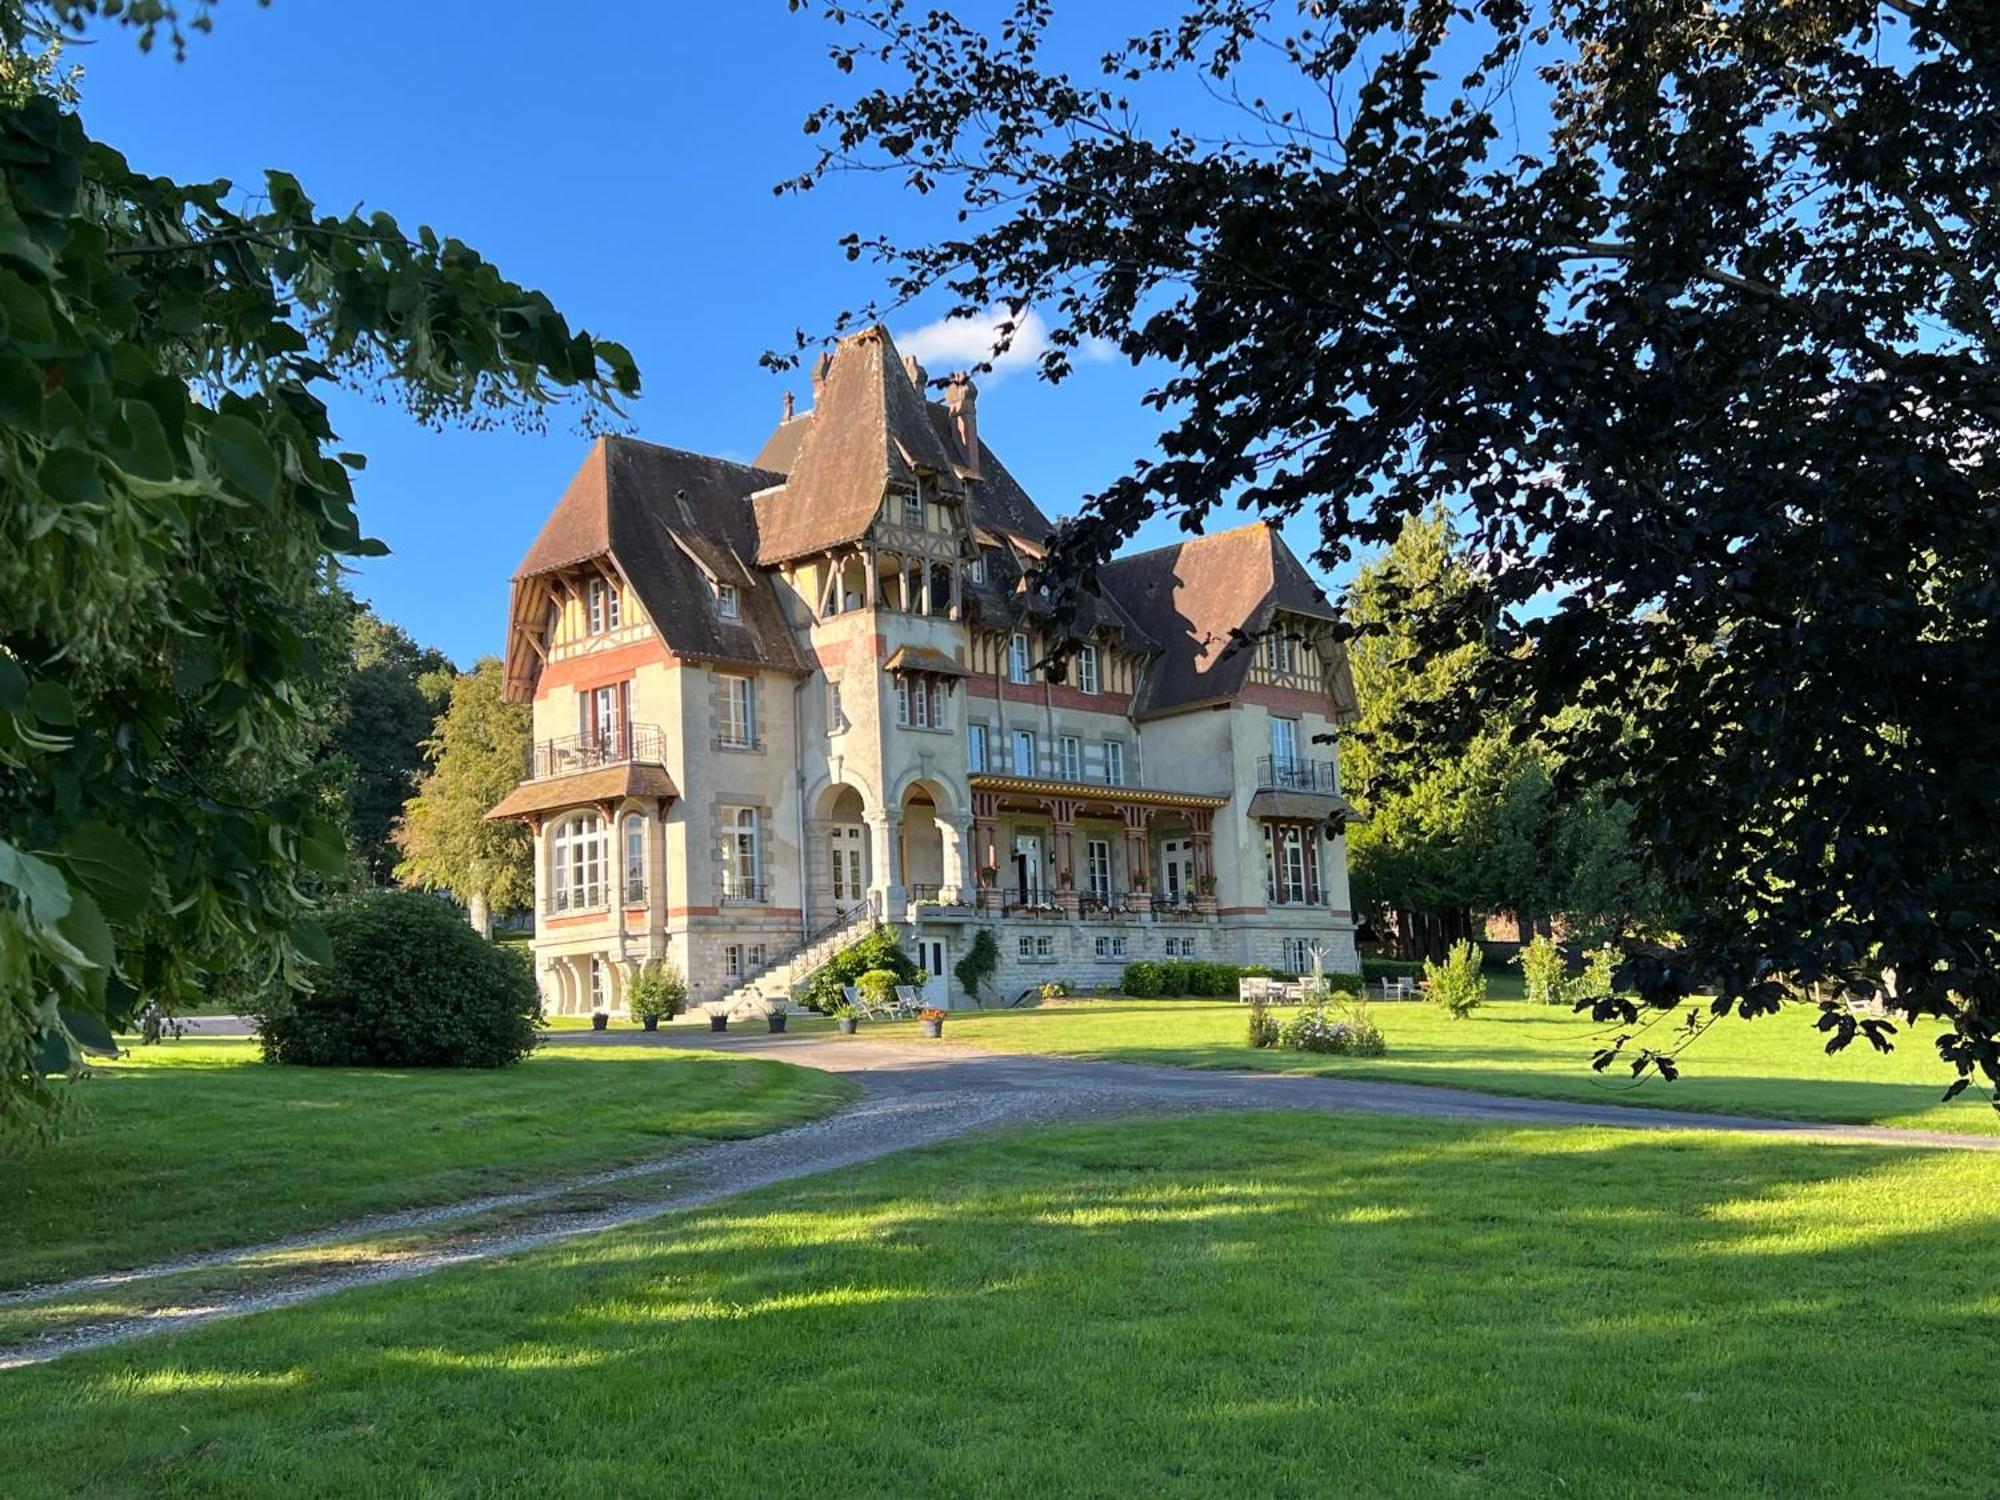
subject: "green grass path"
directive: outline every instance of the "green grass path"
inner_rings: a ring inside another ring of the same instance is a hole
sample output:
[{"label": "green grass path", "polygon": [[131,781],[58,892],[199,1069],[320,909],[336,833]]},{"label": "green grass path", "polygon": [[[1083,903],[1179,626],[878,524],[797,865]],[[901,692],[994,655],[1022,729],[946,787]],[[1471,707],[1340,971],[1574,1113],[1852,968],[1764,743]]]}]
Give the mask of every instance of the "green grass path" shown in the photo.
[{"label": "green grass path", "polygon": [[1625,1496],[1984,1493],[1993,1476],[2000,1393],[1990,1370],[2000,1288],[2000,1160],[1963,1153],[1577,1129],[1508,1130],[1420,1120],[1286,1115],[1107,1124],[960,1143],[777,1188],[596,1240],[87,1355],[0,1378],[0,1494],[119,1496],[760,1494]]},{"label": "green grass path", "polygon": [[263,1065],[252,1042],[185,1039],[137,1049],[80,1081],[66,1134],[52,1145],[0,1157],[0,1288],[69,1277],[297,1233],[363,1215],[449,1202],[634,1162],[706,1141],[753,1135],[825,1114],[856,1095],[854,1085],[826,1074],[775,1063],[624,1047],[552,1047],[505,1071],[312,1069]]}]

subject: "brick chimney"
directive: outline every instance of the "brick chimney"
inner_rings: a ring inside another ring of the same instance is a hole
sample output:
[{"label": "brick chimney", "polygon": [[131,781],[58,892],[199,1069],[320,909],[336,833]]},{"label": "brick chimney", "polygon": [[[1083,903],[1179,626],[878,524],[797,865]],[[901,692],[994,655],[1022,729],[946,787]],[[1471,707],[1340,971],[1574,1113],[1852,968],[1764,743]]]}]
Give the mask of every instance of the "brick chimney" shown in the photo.
[{"label": "brick chimney", "polygon": [[953,429],[963,451],[966,477],[979,479],[980,455],[976,415],[976,387],[967,373],[959,372],[950,376],[944,394]]},{"label": "brick chimney", "polygon": [[830,354],[822,351],[812,366],[811,375],[814,403],[816,408],[821,402],[827,377],[832,361]]},{"label": "brick chimney", "polygon": [[905,371],[913,386],[920,395],[927,395],[927,387],[928,377],[925,369],[913,355],[905,355],[902,360]]},{"label": "brick chimney", "polygon": [[788,422],[794,418],[794,397],[792,392],[788,389],[783,392],[782,407],[782,420]]}]

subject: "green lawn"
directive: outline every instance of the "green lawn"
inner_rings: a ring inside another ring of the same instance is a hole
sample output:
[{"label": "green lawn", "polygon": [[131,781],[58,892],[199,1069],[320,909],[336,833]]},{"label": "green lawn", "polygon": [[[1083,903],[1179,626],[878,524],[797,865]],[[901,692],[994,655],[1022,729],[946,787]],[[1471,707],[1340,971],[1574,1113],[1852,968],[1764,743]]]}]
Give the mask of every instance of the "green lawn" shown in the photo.
[{"label": "green lawn", "polygon": [[97,1068],[76,1086],[80,1111],[54,1146],[0,1157],[0,1287],[54,1279],[309,1230],[358,1215],[454,1200],[639,1160],[707,1140],[752,1135],[828,1112],[855,1095],[854,1086],[825,1074],[774,1063],[623,1047],[550,1049],[509,1070],[310,1069],[262,1064],[251,1041],[188,1039],[135,1048],[126,1059]]},{"label": "green lawn", "polygon": [[765,1494],[1625,1496],[1983,1493],[1991,1484],[2000,1398],[1990,1367],[2000,1288],[2000,1156],[1722,1137],[1499,1129],[1400,1119],[1256,1116],[1098,1125],[943,1146],[547,1252],[236,1321],[0,1377],[0,1493],[112,1496]]},{"label": "green lawn", "polygon": [[[1976,1088],[1947,1105],[1939,1100],[1952,1075],[1939,1063],[1927,1032],[1901,1034],[1896,1051],[1884,1057],[1861,1043],[1831,1058],[1811,1025],[1817,1010],[1803,1007],[1772,1018],[1722,1022],[1682,1053],[1683,1077],[1670,1084],[1651,1077],[1635,1086],[1627,1070],[1598,1075],[1588,1065],[1605,1029],[1564,1009],[1517,1002],[1489,1004],[1462,1022],[1423,1002],[1375,1003],[1371,1010],[1388,1037],[1389,1054],[1373,1061],[1250,1048],[1245,1044],[1246,1008],[1234,1002],[1104,1000],[1012,1011],[955,1012],[946,1024],[945,1038],[987,1049],[1202,1068],[1277,1069],[1460,1087],[1514,1095],[1848,1123],[1877,1123],[1990,1134],[2000,1133],[2000,1115]],[[863,1035],[885,1040],[915,1035],[909,1023],[863,1025]],[[1654,1033],[1657,1046],[1667,1038],[1664,1025]]]}]

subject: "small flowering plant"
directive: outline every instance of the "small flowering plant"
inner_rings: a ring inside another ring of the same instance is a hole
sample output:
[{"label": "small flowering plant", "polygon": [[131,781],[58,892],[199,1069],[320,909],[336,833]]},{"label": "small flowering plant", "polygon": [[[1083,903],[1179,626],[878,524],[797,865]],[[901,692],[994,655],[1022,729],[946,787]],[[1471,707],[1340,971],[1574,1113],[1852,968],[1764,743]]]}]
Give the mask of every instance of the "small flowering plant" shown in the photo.
[{"label": "small flowering plant", "polygon": [[931,1007],[920,1011],[917,1017],[920,1021],[936,1023],[944,1021],[948,1013],[943,1008]]}]

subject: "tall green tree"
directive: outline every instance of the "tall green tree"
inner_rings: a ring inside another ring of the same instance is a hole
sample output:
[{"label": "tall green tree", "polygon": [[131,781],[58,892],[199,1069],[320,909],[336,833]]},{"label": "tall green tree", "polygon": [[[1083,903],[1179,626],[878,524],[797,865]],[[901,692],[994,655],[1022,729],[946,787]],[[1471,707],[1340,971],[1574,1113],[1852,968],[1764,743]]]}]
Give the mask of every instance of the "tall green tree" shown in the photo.
[{"label": "tall green tree", "polygon": [[428,767],[404,810],[395,836],[403,858],[394,871],[399,880],[426,888],[447,890],[467,906],[475,926],[485,929],[489,911],[528,906],[534,895],[532,841],[527,829],[516,821],[489,821],[484,814],[521,782],[532,735],[530,706],[506,701],[503,662],[488,656],[450,685],[448,705],[426,747]]},{"label": "tall green tree", "polygon": [[[331,648],[318,620],[338,558],[382,551],[359,531],[351,480],[363,460],[339,447],[324,399],[341,382],[400,399],[416,419],[539,422],[551,406],[574,399],[587,414],[637,391],[637,374],[624,350],[571,329],[544,296],[510,281],[463,243],[371,213],[321,214],[295,178],[273,170],[251,195],[222,182],[185,184],[138,172],[45,90],[0,101],[0,1133],[45,1125],[61,1100],[51,1080],[149,998],[173,1005],[200,994],[214,973],[289,975],[329,950],[311,915],[314,882],[345,868],[342,822],[305,775],[347,641]],[[176,7],[165,0],[0,0],[0,46],[31,57],[58,29],[100,26],[184,42]]]},{"label": "tall green tree", "polygon": [[[1634,834],[1680,910],[1691,963],[1660,962],[1637,973],[1647,1004],[1669,1007],[1712,985],[1716,1013],[1769,1014],[1806,984],[1945,1019],[1944,1063],[2000,1087],[2000,617],[1992,582],[2000,572],[2000,7],[1986,0],[1182,0],[1139,36],[1089,35],[1097,11],[1077,0],[1019,0],[993,27],[896,0],[824,0],[843,96],[807,116],[818,158],[790,184],[807,189],[846,171],[890,173],[943,207],[935,239],[852,235],[850,252],[884,266],[890,301],[1038,313],[1041,373],[1060,379],[1087,343],[1158,371],[1159,442],[1061,532],[1041,579],[1063,604],[1123,539],[1161,512],[1192,528],[1219,506],[1317,518],[1329,568],[1447,497],[1481,557],[1478,594],[1417,620],[1426,655],[1491,634],[1471,691],[1438,701],[1425,745],[1476,737],[1493,700],[1558,729],[1563,777],[1631,790]],[[1836,1046],[1891,1031],[1835,1002],[1819,1018]],[[1637,1006],[1612,998],[1601,1017],[1636,1021]]]},{"label": "tall green tree", "polygon": [[392,835],[405,803],[413,795],[425,756],[424,750],[448,695],[454,672],[450,659],[435,648],[419,646],[401,626],[382,620],[366,605],[356,605],[350,628],[350,659],[329,747],[343,759],[345,772],[345,802],[350,851],[357,878],[377,884],[391,877],[398,855]]}]

